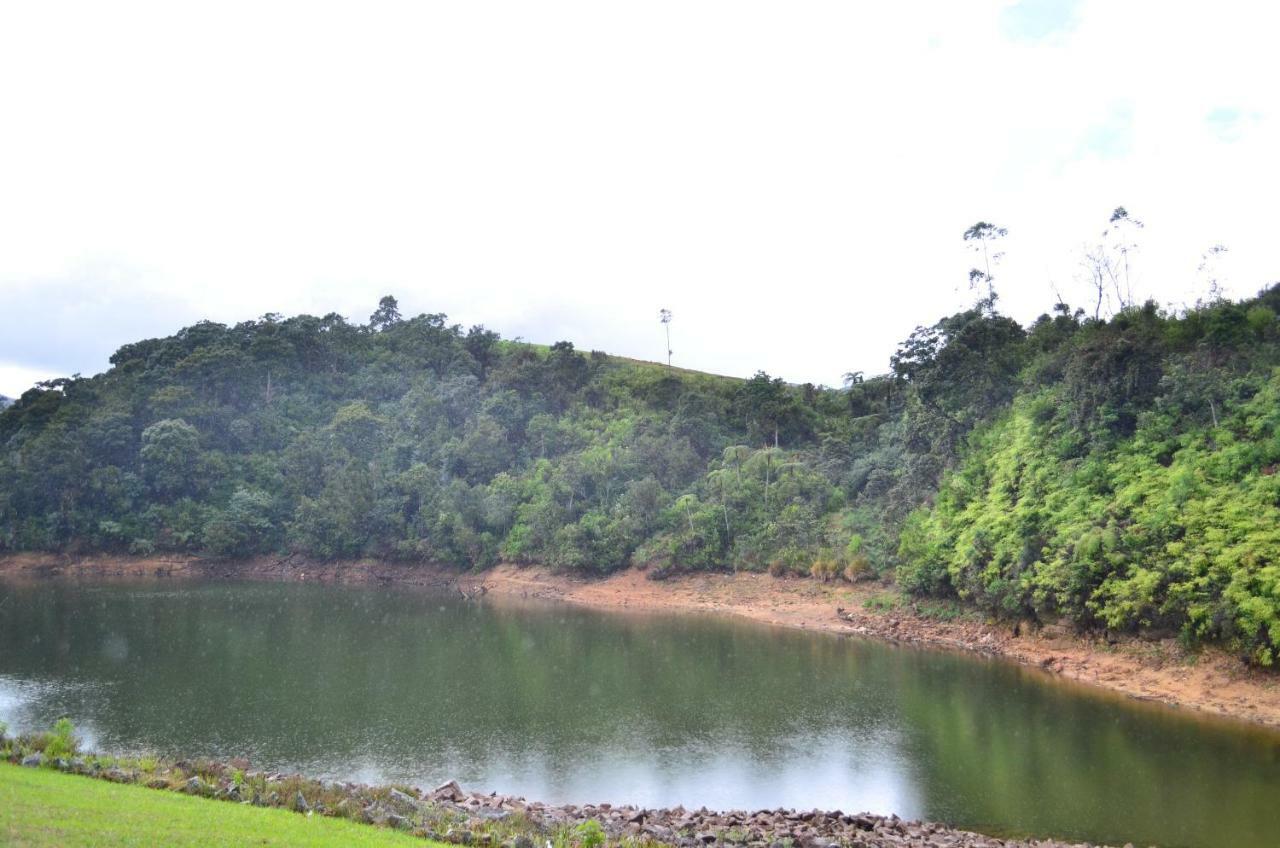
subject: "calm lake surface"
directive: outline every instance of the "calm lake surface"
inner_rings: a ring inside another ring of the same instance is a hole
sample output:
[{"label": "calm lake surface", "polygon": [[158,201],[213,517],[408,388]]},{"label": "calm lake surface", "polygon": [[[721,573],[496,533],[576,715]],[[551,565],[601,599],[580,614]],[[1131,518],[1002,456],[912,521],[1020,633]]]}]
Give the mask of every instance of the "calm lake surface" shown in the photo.
[{"label": "calm lake surface", "polygon": [[515,793],[542,800],[720,808],[835,808],[929,819],[1001,834],[1063,836],[1116,843],[1274,848],[1280,841],[1280,735],[1195,718],[1061,684],[1037,672],[990,661],[704,617],[602,613],[555,605],[477,603],[411,590],[268,584],[0,584],[0,716],[14,730],[44,727],[69,714],[93,749],[250,758],[258,768],[295,770],[322,777],[432,785],[455,776],[466,788]]}]

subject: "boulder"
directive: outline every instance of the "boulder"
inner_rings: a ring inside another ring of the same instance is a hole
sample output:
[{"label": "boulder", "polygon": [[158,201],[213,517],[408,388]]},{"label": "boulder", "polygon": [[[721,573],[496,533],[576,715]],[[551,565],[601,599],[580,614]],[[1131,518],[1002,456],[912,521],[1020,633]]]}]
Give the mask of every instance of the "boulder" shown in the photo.
[{"label": "boulder", "polygon": [[471,845],[473,840],[473,833],[469,830],[463,830],[459,831],[449,828],[444,835],[444,841],[452,844]]},{"label": "boulder", "polygon": [[447,801],[455,803],[461,803],[466,797],[457,781],[451,780],[437,787],[431,792],[429,797],[433,800],[440,801]]},{"label": "boulder", "polygon": [[508,810],[484,807],[473,810],[471,814],[477,819],[485,821],[501,821],[507,819],[512,814]]},{"label": "boulder", "polygon": [[418,808],[418,801],[406,793],[392,787],[388,794],[388,798],[390,802],[396,809],[402,813],[407,813],[416,812]]},{"label": "boulder", "polygon": [[37,752],[23,758],[21,761],[21,765],[27,767],[38,767],[42,765],[44,760],[43,753]]}]

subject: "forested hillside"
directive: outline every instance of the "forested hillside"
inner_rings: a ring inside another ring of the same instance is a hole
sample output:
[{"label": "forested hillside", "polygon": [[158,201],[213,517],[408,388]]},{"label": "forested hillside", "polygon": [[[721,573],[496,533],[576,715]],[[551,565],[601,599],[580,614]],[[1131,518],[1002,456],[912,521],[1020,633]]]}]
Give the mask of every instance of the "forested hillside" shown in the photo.
[{"label": "forested hillside", "polygon": [[230,327],[207,322],[119,349],[104,375],[42,383],[0,414],[0,550],[179,552],[225,557],[293,551],[315,558],[380,557],[480,568],[504,559],[601,573],[635,563],[654,569],[765,569],[848,579],[893,574],[912,592],[958,595],[1011,615],[1069,616],[1083,625],[1178,630],[1191,640],[1223,640],[1265,665],[1280,635],[1280,344],[1280,286],[1246,303],[1218,301],[1170,316],[1148,304],[1100,321],[1063,305],[1026,328],[994,311],[994,297],[913,333],[893,355],[891,373],[864,380],[852,373],[843,389],[791,385],[762,373],[744,381],[579,351],[568,341],[541,347],[450,324],[443,314],[401,318],[391,297],[362,325],[341,318],[271,315]]}]

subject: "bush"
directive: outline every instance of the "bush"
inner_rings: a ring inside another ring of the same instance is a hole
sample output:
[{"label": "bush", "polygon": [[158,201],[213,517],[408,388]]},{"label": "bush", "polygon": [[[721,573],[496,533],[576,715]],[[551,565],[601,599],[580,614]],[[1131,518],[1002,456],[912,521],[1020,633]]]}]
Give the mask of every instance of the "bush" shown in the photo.
[{"label": "bush", "polygon": [[842,572],[844,579],[851,583],[874,579],[877,575],[869,560],[864,554],[858,554],[846,564]]},{"label": "bush", "polygon": [[45,750],[46,755],[52,758],[69,757],[79,752],[79,741],[74,735],[74,726],[68,718],[64,717],[57,720],[53,726],[51,739]]},{"label": "bush", "polygon": [[47,759],[68,758],[79,753],[79,741],[74,734],[74,726],[68,718],[63,717],[57,720],[50,730],[31,735],[24,734],[19,740],[27,750],[41,751]]},{"label": "bush", "polygon": [[835,559],[828,556],[823,557],[821,556],[813,562],[810,568],[810,576],[823,582],[828,582],[836,577],[840,570],[839,566]]},{"label": "bush", "polygon": [[588,819],[575,827],[573,831],[574,841],[579,848],[599,848],[606,840],[606,835],[600,823],[595,819]]}]

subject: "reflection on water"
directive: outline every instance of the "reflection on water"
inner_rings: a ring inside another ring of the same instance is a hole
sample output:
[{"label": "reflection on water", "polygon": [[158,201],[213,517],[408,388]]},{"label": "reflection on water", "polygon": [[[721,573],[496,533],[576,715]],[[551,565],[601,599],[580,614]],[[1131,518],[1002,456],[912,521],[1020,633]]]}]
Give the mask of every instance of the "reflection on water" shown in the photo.
[{"label": "reflection on water", "polygon": [[821,807],[928,818],[990,831],[1172,846],[1280,845],[1280,744],[1272,733],[1207,722],[1054,683],[1035,672],[988,661],[703,618],[604,614],[556,606],[476,604],[405,590],[259,584],[0,585],[0,717],[15,729],[48,726],[58,715],[69,714],[94,748],[222,757],[248,755],[257,766],[335,778],[432,784],[454,776],[468,786],[547,800],[723,808]]}]

